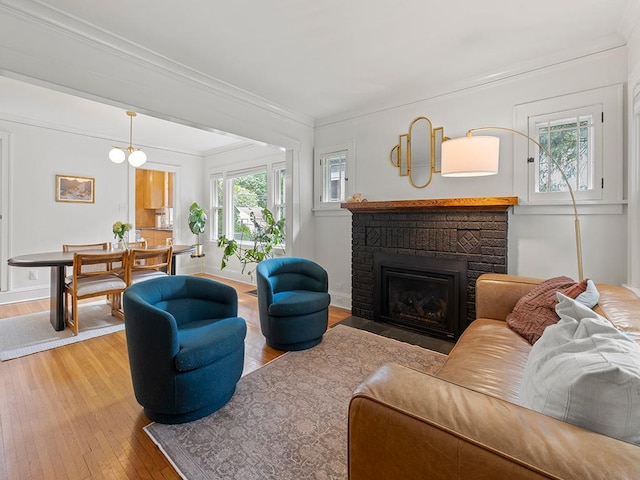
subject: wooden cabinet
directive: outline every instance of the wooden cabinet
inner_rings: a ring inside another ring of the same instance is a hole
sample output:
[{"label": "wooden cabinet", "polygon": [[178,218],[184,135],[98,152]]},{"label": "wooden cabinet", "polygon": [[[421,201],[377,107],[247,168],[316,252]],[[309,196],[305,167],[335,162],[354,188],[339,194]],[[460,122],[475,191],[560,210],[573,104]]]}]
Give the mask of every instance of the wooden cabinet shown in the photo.
[{"label": "wooden cabinet", "polygon": [[173,238],[173,232],[169,230],[158,230],[141,228],[140,231],[141,236],[147,241],[147,246],[157,246],[166,245],[166,238]]},{"label": "wooden cabinet", "polygon": [[144,180],[142,183],[144,191],[143,194],[143,200],[144,208],[151,209],[159,209],[165,207],[173,207],[173,173],[149,170],[143,170],[142,173]]}]

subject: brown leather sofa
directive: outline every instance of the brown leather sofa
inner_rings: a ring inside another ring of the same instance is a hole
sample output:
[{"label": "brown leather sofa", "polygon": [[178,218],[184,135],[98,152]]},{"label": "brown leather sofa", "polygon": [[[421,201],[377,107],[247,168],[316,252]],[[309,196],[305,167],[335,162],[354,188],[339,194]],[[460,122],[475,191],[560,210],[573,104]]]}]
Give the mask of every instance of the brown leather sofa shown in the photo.
[{"label": "brown leather sofa", "polygon": [[[360,385],[351,400],[349,411],[349,476],[350,480],[443,479],[538,479],[542,478],[586,480],[640,479],[640,447],[577,427],[518,405],[518,390],[531,345],[508,327],[505,319],[520,298],[542,280],[507,275],[485,274],[478,279],[476,287],[476,320],[465,330],[440,371],[434,376],[393,364],[385,365]],[[599,284],[600,300],[595,310],[640,342],[640,298],[626,288]]]}]

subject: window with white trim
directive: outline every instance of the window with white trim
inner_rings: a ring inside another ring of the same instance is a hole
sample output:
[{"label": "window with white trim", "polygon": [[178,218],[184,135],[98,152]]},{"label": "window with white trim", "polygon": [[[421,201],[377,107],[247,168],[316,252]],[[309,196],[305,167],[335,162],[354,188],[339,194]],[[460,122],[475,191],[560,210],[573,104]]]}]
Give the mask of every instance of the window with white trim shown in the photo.
[{"label": "window with white trim", "polygon": [[210,202],[211,206],[210,211],[210,217],[211,239],[219,239],[224,233],[224,217],[223,213],[224,201],[223,174],[220,173],[211,175],[210,180],[210,184],[211,198]]},{"label": "window with white trim", "polygon": [[314,195],[314,207],[315,211],[324,210],[339,210],[341,203],[346,202],[354,187],[354,156],[355,149],[353,144],[342,144],[316,150],[314,173],[315,190]]},{"label": "window with white trim", "polygon": [[601,157],[602,127],[602,104],[597,104],[577,109],[529,117],[529,135],[542,145],[543,149],[534,144],[531,145],[532,155],[528,161],[533,170],[529,177],[530,198],[536,198],[541,195],[551,194],[559,192],[568,192],[570,184],[577,198],[583,199],[598,200],[602,198],[602,161]]},{"label": "window with white trim", "polygon": [[214,173],[210,175],[210,232],[212,241],[224,236],[238,240],[249,241],[245,234],[243,238],[241,225],[246,225],[252,232],[263,219],[262,210],[267,207],[273,214],[276,219],[286,218],[286,162],[278,162],[240,170],[226,171],[222,173]]},{"label": "window with white trim", "polygon": [[346,171],[347,151],[332,152],[320,158],[322,172],[323,189],[322,191],[320,201],[324,203],[343,202],[346,200]]},{"label": "window with white trim", "polygon": [[257,220],[262,219],[262,210],[267,207],[267,178],[266,167],[249,171],[231,173],[228,180],[228,184],[231,194],[231,202],[232,211],[230,212],[233,218],[232,233],[234,239],[239,240],[244,239],[241,226],[244,225],[248,226],[251,232],[257,227],[251,217],[252,212]]},{"label": "window with white trim", "polygon": [[276,221],[286,217],[286,172],[285,163],[281,163],[273,166],[273,211]]},{"label": "window with white trim", "polygon": [[571,185],[577,202],[599,203],[620,201],[622,197],[622,153],[621,149],[622,109],[622,89],[617,85],[524,104],[515,107],[515,128],[536,140],[544,149],[525,139],[514,138],[514,188],[521,204],[563,204],[570,203],[567,183]]}]

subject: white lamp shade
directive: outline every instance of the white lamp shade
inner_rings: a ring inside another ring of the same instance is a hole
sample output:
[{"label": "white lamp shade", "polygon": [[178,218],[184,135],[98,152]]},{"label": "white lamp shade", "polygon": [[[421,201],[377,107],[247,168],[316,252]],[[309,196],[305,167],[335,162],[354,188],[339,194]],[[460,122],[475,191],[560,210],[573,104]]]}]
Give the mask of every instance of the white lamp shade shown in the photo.
[{"label": "white lamp shade", "polygon": [[441,172],[442,176],[458,177],[473,176],[483,176],[497,174],[499,162],[499,138],[491,136],[467,136],[459,138],[447,140],[442,143],[441,158]]},{"label": "white lamp shade", "polygon": [[143,151],[139,150],[135,150],[129,155],[128,160],[131,166],[135,167],[139,167],[144,164],[147,160],[147,156],[146,155]]},{"label": "white lamp shade", "polygon": [[122,149],[115,147],[110,150],[109,155],[109,159],[114,163],[118,164],[122,163],[125,159],[126,157],[125,153]]}]

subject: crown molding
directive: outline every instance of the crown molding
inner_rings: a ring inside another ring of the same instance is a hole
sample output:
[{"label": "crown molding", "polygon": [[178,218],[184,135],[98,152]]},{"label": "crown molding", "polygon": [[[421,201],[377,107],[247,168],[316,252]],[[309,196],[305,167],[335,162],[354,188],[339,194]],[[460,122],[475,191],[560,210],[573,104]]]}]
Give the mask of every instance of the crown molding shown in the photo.
[{"label": "crown molding", "polygon": [[640,18],[640,2],[637,0],[629,0],[627,6],[618,26],[617,30],[624,38],[627,43],[636,27]]},{"label": "crown molding", "polygon": [[[353,110],[335,115],[318,119],[315,124],[316,128],[353,120],[363,117],[436,99],[453,95],[509,80],[541,70],[559,67],[566,64],[591,58],[598,55],[606,55],[616,51],[620,48],[626,48],[626,41],[620,33],[609,36],[595,43],[585,47],[573,49],[567,49],[545,57],[521,62],[499,71],[489,72],[455,82],[446,82],[435,84],[426,84],[421,87],[421,92],[402,92],[402,97],[398,96],[383,103],[358,110]],[[425,90],[430,95],[424,95]]]},{"label": "crown molding", "polygon": [[270,114],[313,128],[314,118],[288,109],[264,98],[196,70],[105,30],[97,26],[36,0],[0,0],[0,10],[29,22],[41,25],[93,47],[98,48],[178,80],[205,89],[222,97],[247,104],[266,111]]}]

